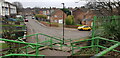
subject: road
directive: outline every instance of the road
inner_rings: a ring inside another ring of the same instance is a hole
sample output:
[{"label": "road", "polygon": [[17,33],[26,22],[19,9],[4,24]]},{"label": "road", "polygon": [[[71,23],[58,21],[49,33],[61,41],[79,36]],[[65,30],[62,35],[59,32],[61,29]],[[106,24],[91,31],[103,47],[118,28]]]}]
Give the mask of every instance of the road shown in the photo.
[{"label": "road", "polygon": [[[26,26],[27,24],[27,27],[29,36],[30,34],[41,33],[49,35],[54,37],[58,37],[62,39],[63,33],[63,29],[61,28],[53,27],[49,27],[41,25],[39,22],[33,19],[30,18],[32,17],[28,17],[29,22],[27,22]],[[67,39],[78,39],[79,38],[88,36],[90,33],[90,31],[79,31],[76,29],[65,28],[65,34],[64,38]],[[34,41],[29,39],[28,39],[28,41]],[[33,38],[32,37],[32,39],[33,39]]]}]

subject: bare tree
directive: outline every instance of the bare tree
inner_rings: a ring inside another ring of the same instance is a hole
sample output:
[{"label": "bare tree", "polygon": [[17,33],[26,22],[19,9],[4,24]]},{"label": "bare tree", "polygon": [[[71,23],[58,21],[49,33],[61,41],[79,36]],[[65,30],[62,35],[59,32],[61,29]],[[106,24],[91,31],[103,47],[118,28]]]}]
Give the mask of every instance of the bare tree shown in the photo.
[{"label": "bare tree", "polygon": [[95,0],[94,1],[92,0],[92,3],[91,1],[87,3],[85,7],[91,9],[99,10],[101,13],[105,15],[105,13],[108,13],[106,15],[120,15],[120,0],[111,0],[107,1]]},{"label": "bare tree", "polygon": [[18,12],[22,12],[23,10],[23,5],[19,2],[13,2],[12,4],[16,5],[17,6],[17,10]]}]

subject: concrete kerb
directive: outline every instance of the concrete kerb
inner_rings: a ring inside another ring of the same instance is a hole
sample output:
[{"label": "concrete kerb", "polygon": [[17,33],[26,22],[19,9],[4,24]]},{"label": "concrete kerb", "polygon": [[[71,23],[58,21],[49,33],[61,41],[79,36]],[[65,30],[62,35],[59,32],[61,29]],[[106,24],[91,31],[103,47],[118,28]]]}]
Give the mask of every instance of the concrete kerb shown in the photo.
[{"label": "concrete kerb", "polygon": [[[45,26],[43,27],[48,27],[46,26],[45,25],[41,23],[36,20],[34,21],[36,22],[40,25]],[[78,29],[66,28],[64,29],[67,30],[76,30]],[[51,28],[61,29],[63,27],[53,27]]]},{"label": "concrete kerb", "polygon": [[36,22],[40,25],[46,27],[45,25],[41,23],[36,20],[34,21]]}]

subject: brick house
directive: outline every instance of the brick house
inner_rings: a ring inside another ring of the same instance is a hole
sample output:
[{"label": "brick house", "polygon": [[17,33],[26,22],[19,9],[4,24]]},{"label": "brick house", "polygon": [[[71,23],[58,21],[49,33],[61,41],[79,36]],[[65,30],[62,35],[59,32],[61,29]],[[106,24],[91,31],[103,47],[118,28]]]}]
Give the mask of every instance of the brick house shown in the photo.
[{"label": "brick house", "polygon": [[82,19],[85,19],[85,15],[87,11],[87,9],[81,9],[83,8],[79,9],[80,8],[73,10],[73,13],[72,11],[75,21],[74,19],[75,23],[80,24],[81,24]]},{"label": "brick house", "polygon": [[92,10],[84,8],[79,8],[81,9],[77,9],[73,11],[73,15],[75,19],[75,23],[85,25],[91,26],[92,20],[93,22],[93,17],[96,16],[101,16],[100,12],[96,10]]},{"label": "brick house", "polygon": [[62,10],[58,9],[55,9],[51,14],[50,20],[51,19],[50,21],[52,22],[61,23],[63,22],[63,12],[64,14],[64,20],[67,16],[67,14],[65,14]]},{"label": "brick house", "polygon": [[93,26],[91,25],[93,20],[94,19],[83,19],[81,23],[83,24],[81,25]]}]

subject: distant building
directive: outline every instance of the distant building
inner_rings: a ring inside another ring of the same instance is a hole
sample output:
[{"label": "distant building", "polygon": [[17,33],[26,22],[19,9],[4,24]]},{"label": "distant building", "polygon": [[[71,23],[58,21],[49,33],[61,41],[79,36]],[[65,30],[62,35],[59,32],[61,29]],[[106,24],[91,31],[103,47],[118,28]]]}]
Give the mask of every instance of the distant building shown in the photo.
[{"label": "distant building", "polygon": [[91,23],[92,25],[93,19],[83,19],[81,23],[82,23],[82,25],[92,26]]},{"label": "distant building", "polygon": [[50,9],[40,9],[39,12],[39,14],[46,15],[50,15]]},{"label": "distant building", "polygon": [[17,10],[16,6],[10,3],[5,1],[6,0],[0,0],[0,15],[5,16],[6,15],[10,16],[15,15],[17,14]]},{"label": "distant building", "polygon": [[26,15],[33,15],[33,10],[30,8],[24,8],[24,11],[19,13],[19,14]]},{"label": "distant building", "polygon": [[68,15],[61,10],[59,9],[55,9],[57,10],[53,10],[55,11],[51,13],[51,18],[50,16],[51,22],[62,23],[63,23],[63,12],[64,14],[64,20],[67,16]]},{"label": "distant building", "polygon": [[64,20],[67,16],[67,14],[66,14],[61,10],[56,8],[53,8],[49,9],[41,9],[39,10],[39,14],[46,15],[47,15],[47,19],[52,22],[61,23],[63,23],[63,12],[64,14]]}]

